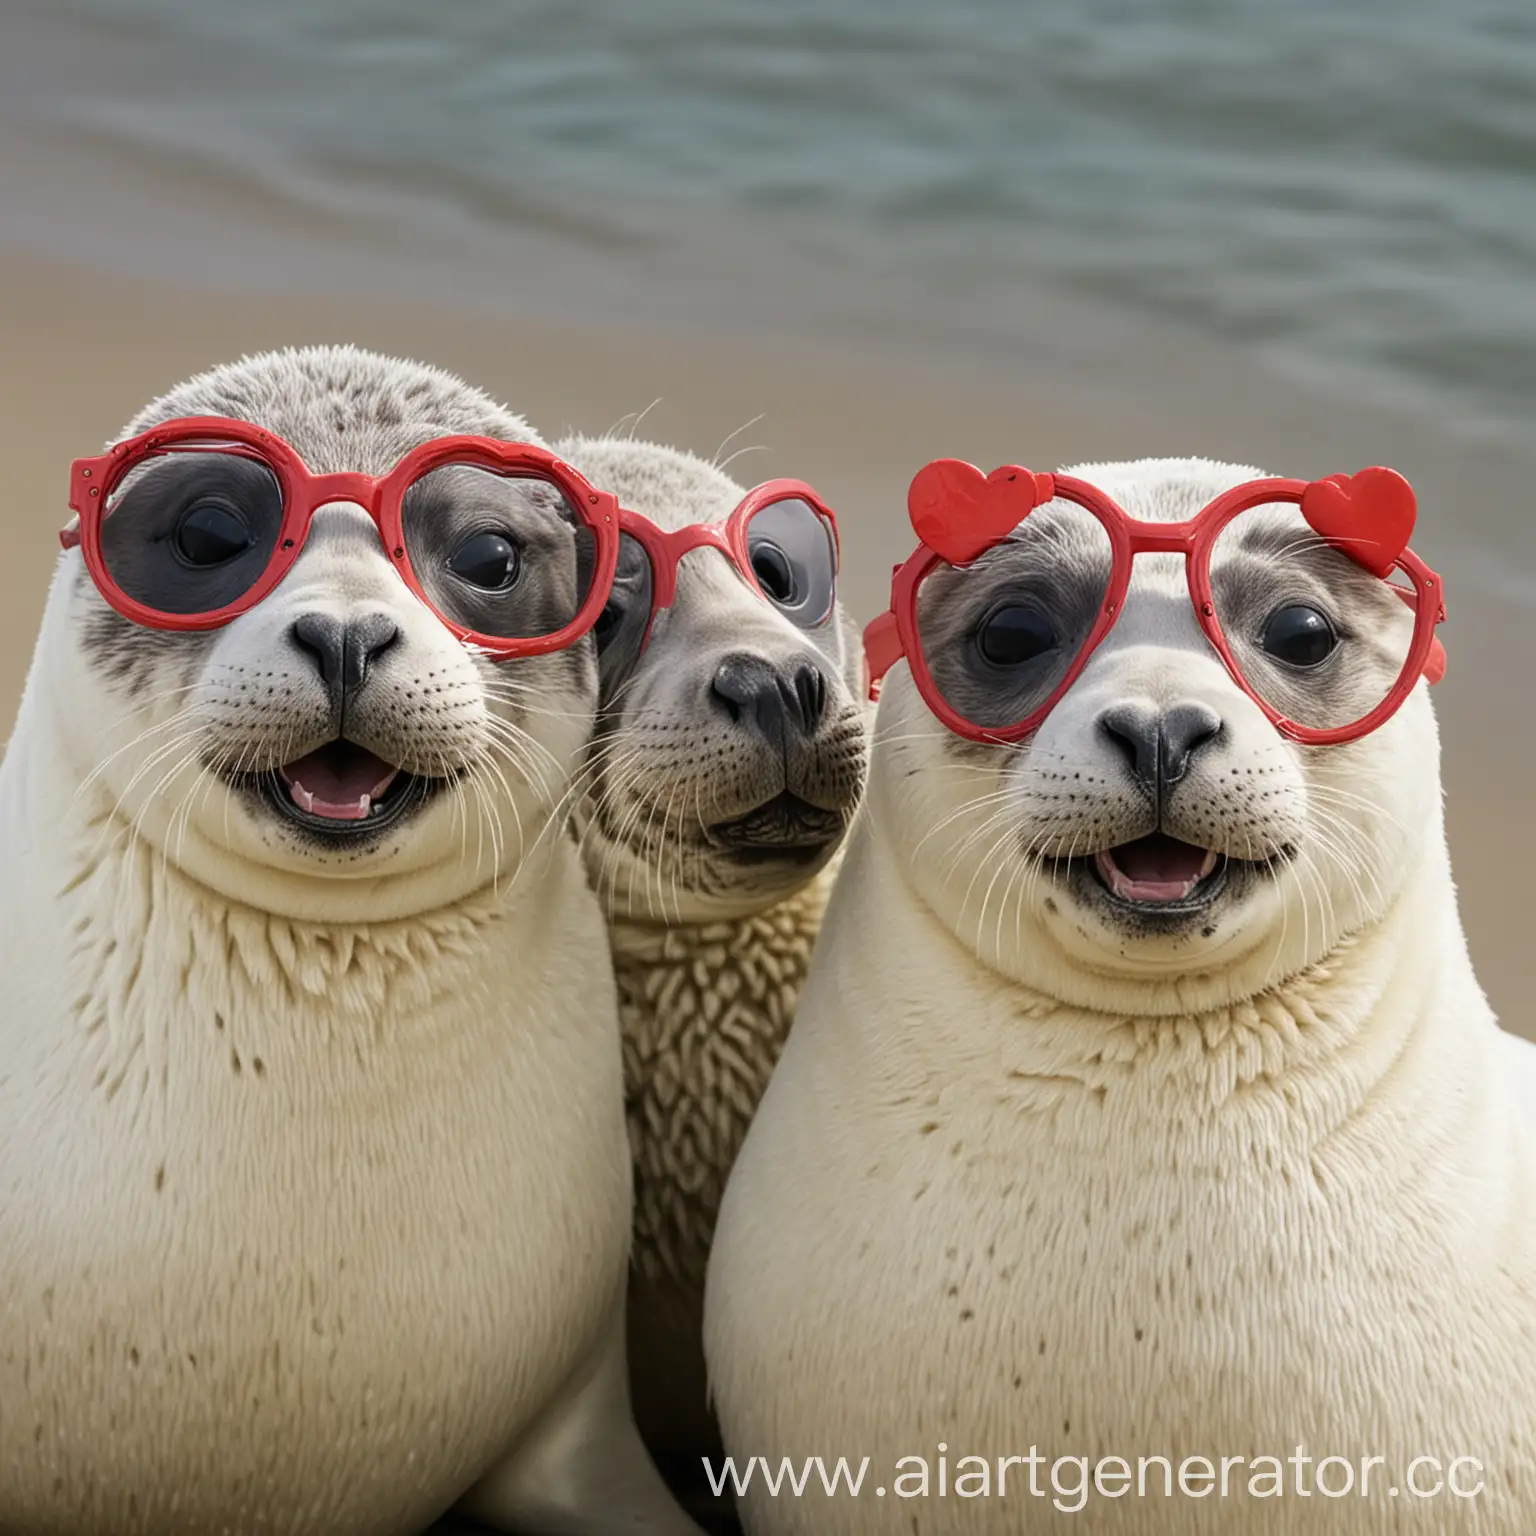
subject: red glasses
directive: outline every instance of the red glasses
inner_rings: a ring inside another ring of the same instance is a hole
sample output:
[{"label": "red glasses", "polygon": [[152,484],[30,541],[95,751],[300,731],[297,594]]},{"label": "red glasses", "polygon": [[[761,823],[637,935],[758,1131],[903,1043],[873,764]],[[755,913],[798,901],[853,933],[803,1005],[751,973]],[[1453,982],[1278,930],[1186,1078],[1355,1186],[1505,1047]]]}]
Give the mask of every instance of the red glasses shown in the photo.
[{"label": "red glasses", "polygon": [[201,416],[174,420],[72,465],[69,503],[80,523],[60,535],[64,548],[80,545],[88,570],[107,603],[138,625],[173,631],[207,630],[227,624],[268,597],[299,558],[318,508],[338,501],[356,504],[373,518],[386,554],[410,590],[459,638],[500,660],[546,653],[572,645],[596,624],[613,592],[623,533],[640,546],[650,600],[643,629],[674,596],[677,561],[692,548],[712,547],[724,554],[759,593],[801,623],[820,623],[832,609],[838,550],[835,517],[808,486],[788,480],[773,481],[750,492],[726,523],[666,532],[626,509],[545,448],[462,434],[434,439],[410,451],[387,475],[313,473],[289,444],[253,423]]},{"label": "red glasses", "polygon": [[690,524],[670,532],[625,509],[621,514],[621,530],[638,546],[622,548],[617,583],[627,599],[599,629],[599,647],[618,654],[643,648],[656,613],[674,602],[678,566],[685,555],[703,547],[721,553],[760,595],[799,628],[809,630],[823,625],[835,608],[840,549],[836,517],[811,487],[797,480],[777,479],[752,488],[722,523]]},{"label": "red glasses", "polygon": [[1191,602],[1201,630],[1232,678],[1283,735],[1302,744],[1329,745],[1357,739],[1380,727],[1403,704],[1420,676],[1438,682],[1447,658],[1434,630],[1445,617],[1441,579],[1407,547],[1417,513],[1413,491],[1401,475],[1380,467],[1317,481],[1263,478],[1227,490],[1184,522],[1134,520],[1101,490],[1082,480],[1006,466],[987,475],[959,460],[939,460],[925,467],[912,482],[908,506],[920,548],[894,573],[891,606],[864,633],[872,697],[888,669],[905,656],[924,701],[949,731],[976,741],[1013,742],[1033,733],[1082,672],[1093,652],[1124,615],[1136,555],[1182,556],[1183,572],[1149,571],[1127,622],[1155,622],[1161,604]]}]

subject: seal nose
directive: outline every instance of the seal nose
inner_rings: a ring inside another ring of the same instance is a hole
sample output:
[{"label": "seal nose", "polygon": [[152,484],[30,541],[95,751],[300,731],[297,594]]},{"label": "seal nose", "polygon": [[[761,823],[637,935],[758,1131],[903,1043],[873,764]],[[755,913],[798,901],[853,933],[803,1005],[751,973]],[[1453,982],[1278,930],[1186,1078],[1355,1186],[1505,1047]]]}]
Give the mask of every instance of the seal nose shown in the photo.
[{"label": "seal nose", "polygon": [[1122,751],[1137,782],[1159,803],[1168,790],[1183,778],[1196,751],[1220,734],[1223,719],[1212,708],[1198,702],[1184,702],[1161,710],[1142,703],[1123,703],[1105,711],[1099,718],[1100,729]]},{"label": "seal nose", "polygon": [[326,613],[310,612],[300,616],[293,624],[291,634],[298,647],[310,654],[334,701],[342,702],[361,687],[372,661],[396,642],[400,633],[397,624],[386,615],[377,613],[361,616],[344,621]]},{"label": "seal nose", "polygon": [[806,659],[782,668],[757,655],[743,653],[727,656],[718,666],[711,683],[711,693],[734,722],[755,726],[768,739],[782,742],[791,729],[807,737],[815,731],[826,709],[827,681],[819,668]]}]

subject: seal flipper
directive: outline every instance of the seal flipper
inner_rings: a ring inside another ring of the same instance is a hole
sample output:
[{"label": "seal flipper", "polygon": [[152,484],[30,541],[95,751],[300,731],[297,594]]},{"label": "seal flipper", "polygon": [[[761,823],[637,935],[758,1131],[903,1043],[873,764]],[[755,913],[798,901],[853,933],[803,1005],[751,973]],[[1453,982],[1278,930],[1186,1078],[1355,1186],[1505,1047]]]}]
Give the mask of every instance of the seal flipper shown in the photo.
[{"label": "seal flipper", "polygon": [[456,1511],[496,1530],[524,1536],[704,1536],[675,1500],[648,1455],[633,1420],[629,1396],[625,1338],[624,1298],[621,1292],[596,1355],[551,1404],[534,1428],[456,1505]]}]

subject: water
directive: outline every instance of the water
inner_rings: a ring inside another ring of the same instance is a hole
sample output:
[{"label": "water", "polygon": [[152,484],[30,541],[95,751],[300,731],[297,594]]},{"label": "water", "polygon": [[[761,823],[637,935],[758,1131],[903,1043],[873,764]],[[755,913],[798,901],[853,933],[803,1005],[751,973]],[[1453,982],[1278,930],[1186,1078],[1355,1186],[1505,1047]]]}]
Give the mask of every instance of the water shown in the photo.
[{"label": "water", "polygon": [[[186,148],[340,200],[373,190],[636,254],[662,267],[702,238],[736,240],[760,260],[800,261],[831,294],[876,294],[887,323],[1011,333],[1043,282],[1194,327],[1321,387],[1417,406],[1476,431],[1521,432],[1536,398],[1536,8],[1527,0],[879,0],[546,0],[76,0],[62,7],[119,39],[122,65],[88,90],[60,94],[52,110],[158,145]],[[146,53],[178,60],[172,81],[141,66]]]}]

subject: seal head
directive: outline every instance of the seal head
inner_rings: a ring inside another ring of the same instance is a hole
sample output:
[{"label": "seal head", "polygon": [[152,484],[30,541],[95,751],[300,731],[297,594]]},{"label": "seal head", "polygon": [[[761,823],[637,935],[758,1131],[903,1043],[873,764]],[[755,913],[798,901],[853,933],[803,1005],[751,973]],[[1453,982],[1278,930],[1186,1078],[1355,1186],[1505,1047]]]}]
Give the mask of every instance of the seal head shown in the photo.
[{"label": "seal head", "polygon": [[[1192,613],[1182,556],[1155,554],[1138,557],[1122,616],[1032,737],[1015,744],[978,743],[936,728],[904,665],[893,672],[882,736],[890,738],[881,792],[891,797],[889,826],[921,895],[976,952],[1008,974],[1039,983],[1042,953],[1059,955],[1071,971],[1143,982],[1195,971],[1237,988],[1310,963],[1381,910],[1412,861],[1407,827],[1421,824],[1437,794],[1433,759],[1408,741],[1434,729],[1423,688],[1382,728],[1348,744],[1314,749],[1286,740],[1228,674]],[[1412,614],[1385,582],[1320,544],[1293,505],[1253,509],[1216,545],[1211,572],[1245,668],[1262,673],[1267,695],[1297,720],[1342,721],[1359,718],[1392,686],[1413,629]],[[918,615],[931,672],[946,698],[980,722],[1026,715],[1053,646],[1069,654],[1073,635],[1092,622],[1109,561],[1105,537],[1088,513],[1061,501],[1031,514],[1038,530],[1029,549],[1005,543],[964,576],[947,568],[923,587]],[[1145,521],[1180,521],[1259,471],[1198,460],[1157,460],[1074,469]],[[1051,581],[1023,607],[1014,593],[1040,585],[1026,561],[1044,545],[1051,551]]]},{"label": "seal head", "polygon": [[[833,857],[860,800],[865,772],[867,711],[859,698],[860,656],[856,629],[837,605],[816,625],[799,624],[790,601],[776,602],[780,553],[753,552],[765,598],[714,550],[697,550],[682,559],[673,604],[651,616],[649,563],[639,546],[626,538],[613,598],[597,629],[601,676],[599,719],[578,818],[594,883],[612,914],[659,922],[699,921],[756,912],[801,887]],[[726,519],[741,500],[744,489],[722,471],[686,451],[621,438],[575,439],[557,445],[563,456],[627,507],[668,530]]]},{"label": "seal head", "polygon": [[[550,655],[497,664],[467,648],[397,577],[366,512],[339,502],[317,510],[299,559],[268,598],[220,629],[191,633],[142,628],[108,607],[80,565],[74,576],[81,658],[73,680],[101,779],[142,833],[215,889],[251,896],[251,878],[279,907],[326,887],[315,875],[366,885],[379,913],[452,900],[516,867],[549,814],[589,733],[597,670],[591,639]],[[155,403],[128,425],[127,436],[180,416],[218,415],[254,421],[286,440],[315,472],[387,473],[412,446],[457,432],[536,443],[528,422],[448,374],[347,348],[319,348],[246,360],[191,379]],[[117,502],[167,525],[130,551],[136,588],[172,612],[203,598],[210,571],[238,564],[237,516],[258,516],[278,489],[265,468],[243,460],[187,453],[154,461],[131,476]],[[433,555],[464,604],[489,601],[492,524],[512,537],[530,514],[524,485],[451,469],[407,493],[432,495]],[[576,565],[571,558],[526,563],[512,602],[569,602]]]}]

